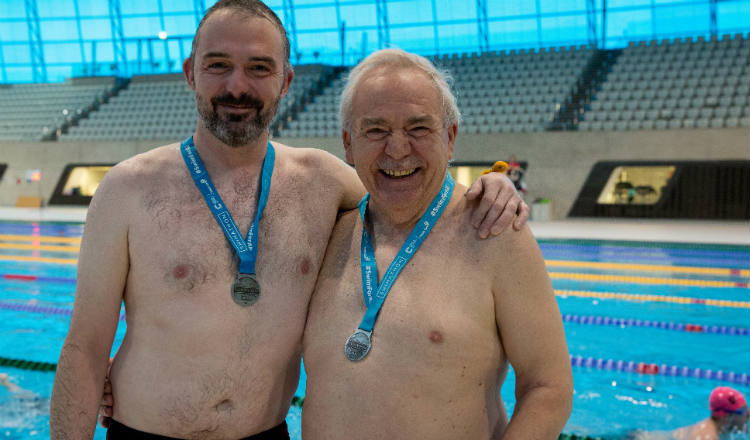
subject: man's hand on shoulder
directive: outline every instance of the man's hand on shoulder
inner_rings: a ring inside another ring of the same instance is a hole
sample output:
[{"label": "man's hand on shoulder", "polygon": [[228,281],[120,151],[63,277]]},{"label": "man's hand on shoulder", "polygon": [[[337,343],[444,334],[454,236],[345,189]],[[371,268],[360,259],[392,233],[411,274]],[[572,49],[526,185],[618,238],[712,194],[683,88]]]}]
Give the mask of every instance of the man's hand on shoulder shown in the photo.
[{"label": "man's hand on shoulder", "polygon": [[514,230],[520,231],[526,223],[529,215],[529,207],[521,198],[510,179],[503,173],[493,172],[480,176],[470,187],[464,196],[469,200],[480,199],[479,203],[472,214],[471,224],[478,229],[479,238],[487,238],[490,234],[497,235],[507,228],[512,222]]}]

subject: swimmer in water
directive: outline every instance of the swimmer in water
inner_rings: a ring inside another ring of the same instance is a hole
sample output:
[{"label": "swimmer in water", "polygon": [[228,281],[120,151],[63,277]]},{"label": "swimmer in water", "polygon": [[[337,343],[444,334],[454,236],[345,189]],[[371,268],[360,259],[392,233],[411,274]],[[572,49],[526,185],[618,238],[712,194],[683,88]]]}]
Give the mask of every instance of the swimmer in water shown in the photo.
[{"label": "swimmer in water", "polygon": [[709,398],[709,404],[711,416],[693,425],[681,428],[672,432],[673,438],[677,440],[709,440],[726,438],[733,434],[748,432],[748,421],[750,417],[746,400],[742,393],[730,387],[721,386],[714,389]]},{"label": "swimmer in water", "polygon": [[0,403],[0,425],[5,426],[13,426],[19,421],[28,419],[38,414],[46,414],[49,410],[49,399],[44,398],[29,390],[22,388],[11,381],[7,373],[0,373],[0,385],[8,390],[12,395],[11,399],[7,402]]},{"label": "swimmer in water", "polygon": [[748,428],[748,422],[750,414],[746,400],[742,393],[730,387],[722,386],[715,388],[709,396],[709,405],[711,413],[710,417],[692,425],[683,427],[669,432],[640,432],[632,438],[639,440],[658,440],[662,439],[679,440],[716,440],[733,438],[738,434],[744,434],[743,438],[747,438]]}]

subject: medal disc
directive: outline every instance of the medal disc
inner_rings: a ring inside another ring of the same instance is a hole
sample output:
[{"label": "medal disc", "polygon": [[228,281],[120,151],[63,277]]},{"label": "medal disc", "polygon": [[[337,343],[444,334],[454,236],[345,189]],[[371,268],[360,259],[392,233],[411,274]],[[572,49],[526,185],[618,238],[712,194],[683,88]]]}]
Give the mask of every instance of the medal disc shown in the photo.
[{"label": "medal disc", "polygon": [[371,332],[367,332],[358,328],[348,339],[345,345],[345,353],[347,358],[351,361],[358,361],[364,358],[369,353],[371,346]]},{"label": "medal disc", "polygon": [[255,274],[245,274],[239,273],[232,285],[232,297],[235,303],[242,306],[248,306],[254,304],[258,299],[260,295],[260,287]]}]

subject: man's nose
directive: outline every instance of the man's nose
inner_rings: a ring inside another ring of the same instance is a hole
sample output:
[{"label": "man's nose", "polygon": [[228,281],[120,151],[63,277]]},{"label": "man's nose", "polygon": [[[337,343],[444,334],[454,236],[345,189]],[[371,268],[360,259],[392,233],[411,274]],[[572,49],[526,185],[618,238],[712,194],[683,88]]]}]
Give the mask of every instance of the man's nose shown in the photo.
[{"label": "man's nose", "polygon": [[229,76],[227,80],[226,89],[229,93],[236,97],[238,97],[249,92],[251,85],[250,79],[242,69],[234,69]]},{"label": "man's nose", "polygon": [[400,130],[396,130],[389,136],[386,144],[385,153],[389,156],[395,159],[400,159],[409,155],[411,151],[411,147],[410,140],[407,134]]}]

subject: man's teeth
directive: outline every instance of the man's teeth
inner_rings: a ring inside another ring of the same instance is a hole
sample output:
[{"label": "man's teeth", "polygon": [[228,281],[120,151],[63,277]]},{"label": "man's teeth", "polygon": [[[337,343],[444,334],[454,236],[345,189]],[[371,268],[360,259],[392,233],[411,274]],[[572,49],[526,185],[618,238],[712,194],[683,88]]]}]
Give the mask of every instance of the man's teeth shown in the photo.
[{"label": "man's teeth", "polygon": [[395,177],[401,177],[409,175],[415,172],[416,168],[411,168],[413,169],[401,170],[390,170],[386,169],[382,170],[384,173],[390,176]]}]

